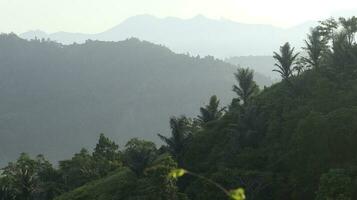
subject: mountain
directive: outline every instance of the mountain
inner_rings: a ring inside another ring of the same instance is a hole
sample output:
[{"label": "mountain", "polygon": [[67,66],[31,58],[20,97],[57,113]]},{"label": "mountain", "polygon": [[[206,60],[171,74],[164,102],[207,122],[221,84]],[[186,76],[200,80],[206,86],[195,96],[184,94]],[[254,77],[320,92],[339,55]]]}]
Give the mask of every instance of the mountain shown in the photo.
[{"label": "mountain", "polygon": [[[56,148],[58,153],[87,145],[88,138],[93,137],[85,128],[118,125],[122,128],[128,124],[120,124],[130,114],[133,129],[109,137],[117,139],[143,126],[146,133],[151,132],[154,121],[167,111],[194,113],[194,100],[203,101],[200,96],[213,92],[219,95],[226,108],[224,114],[220,115],[221,107],[215,98],[211,98],[209,105],[201,109],[200,121],[191,121],[184,117],[170,119],[172,131],[164,136],[158,136],[165,142],[159,147],[153,142],[135,138],[119,149],[115,142],[101,134],[93,153],[83,149],[68,159],[60,161],[57,166],[53,166],[42,156],[32,157],[24,153],[0,172],[0,199],[73,200],[106,200],[119,199],[132,200],[173,199],[177,200],[246,199],[264,200],[337,199],[353,200],[357,198],[357,56],[356,34],[343,22],[330,31],[335,37],[326,39],[328,44],[318,59],[319,65],[310,66],[295,74],[287,74],[283,80],[258,92],[254,91],[254,84],[249,73],[239,70],[239,96],[229,96],[231,75],[226,74],[233,66],[212,57],[202,58],[173,53],[164,47],[134,39],[118,42],[88,41],[84,44],[64,45],[44,40],[25,41],[14,35],[1,35],[0,40],[0,87],[2,94],[0,101],[0,122],[1,144],[1,153],[6,152],[11,148],[17,151],[22,150],[21,142],[33,142],[32,148],[43,148],[43,154],[50,148]],[[62,143],[60,147],[49,143],[49,136],[58,143]],[[252,58],[238,57],[236,62],[242,62]],[[59,129],[47,129],[48,124],[54,126],[58,124]],[[356,23],[353,18],[347,23],[355,27]]]},{"label": "mountain", "polygon": [[210,19],[200,15],[190,19],[182,19],[171,17],[163,18],[159,18],[149,15],[140,15],[129,18],[118,25],[106,31],[95,34],[88,34],[60,32],[44,35],[43,32],[36,31],[32,31],[21,34],[20,36],[25,39],[42,38],[49,38],[64,44],[83,43],[86,39],[109,41],[118,41],[133,37],[167,46],[175,52],[184,53],[188,52],[194,55],[212,55],[222,58],[234,56],[263,55],[269,55],[282,44],[289,40],[293,46],[300,47],[303,45],[303,40],[310,27],[314,26],[317,22],[307,22],[297,26],[285,29],[276,27],[270,25],[252,24],[245,24],[223,19],[218,20]]},{"label": "mountain", "polygon": [[[49,41],[37,40],[27,41],[12,34],[8,35],[2,34],[0,38],[0,88],[2,95],[0,102],[0,165],[16,157],[21,152],[28,152],[34,154],[43,153],[52,160],[64,159],[83,146],[89,148],[97,138],[99,133],[103,132],[123,144],[131,137],[140,137],[157,141],[156,133],[168,134],[169,116],[185,114],[189,116],[197,116],[200,107],[207,103],[211,95],[216,94],[224,104],[228,103],[234,94],[230,91],[235,82],[233,74],[237,67],[211,57],[200,58],[181,54],[176,54],[165,47],[134,39],[117,42],[88,41],[83,44],[63,45]],[[260,85],[272,84],[270,79],[258,74],[256,78]]]}]

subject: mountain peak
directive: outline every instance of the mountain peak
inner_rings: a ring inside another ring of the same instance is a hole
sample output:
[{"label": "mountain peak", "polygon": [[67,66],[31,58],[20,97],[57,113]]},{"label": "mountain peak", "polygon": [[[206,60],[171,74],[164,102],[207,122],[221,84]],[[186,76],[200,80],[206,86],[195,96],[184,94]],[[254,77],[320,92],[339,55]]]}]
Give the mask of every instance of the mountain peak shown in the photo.
[{"label": "mountain peak", "polygon": [[201,20],[199,21],[206,20],[211,20],[209,19],[205,16],[201,14],[199,14],[191,18],[191,20],[198,20],[196,21]]},{"label": "mountain peak", "polygon": [[199,14],[195,16],[194,15],[193,19],[207,19],[204,15],[200,14]]},{"label": "mountain peak", "polygon": [[124,22],[134,20],[146,20],[151,19],[149,20],[154,20],[158,19],[156,16],[148,14],[139,14],[141,15],[137,15],[130,17],[123,21]]},{"label": "mountain peak", "polygon": [[41,30],[37,30],[39,29],[35,30],[31,30],[21,34],[19,36],[23,38],[29,39],[33,39],[37,38],[40,39],[44,38],[48,38],[49,35],[45,32]]}]

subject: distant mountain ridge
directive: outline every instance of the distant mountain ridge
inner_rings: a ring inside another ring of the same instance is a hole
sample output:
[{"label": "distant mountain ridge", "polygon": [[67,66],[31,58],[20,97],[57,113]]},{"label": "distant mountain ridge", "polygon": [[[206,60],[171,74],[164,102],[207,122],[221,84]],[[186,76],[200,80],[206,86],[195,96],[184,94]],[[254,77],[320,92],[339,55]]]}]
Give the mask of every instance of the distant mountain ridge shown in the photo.
[{"label": "distant mountain ridge", "polygon": [[291,28],[285,29],[269,25],[249,24],[240,23],[224,19],[217,20],[205,18],[202,14],[190,19],[181,19],[173,17],[159,18],[149,15],[138,15],[127,19],[118,25],[106,31],[100,33],[92,34],[72,33],[60,32],[49,34],[42,31],[30,31],[20,35],[23,39],[48,38],[65,44],[82,43],[89,39],[93,40],[112,41],[118,41],[133,37],[159,44],[165,45],[175,52],[180,53],[184,53],[188,52],[194,55],[212,55],[216,57],[223,58],[234,56],[263,55],[269,55],[283,43],[287,41],[291,42],[293,46],[300,47],[303,45],[303,40],[310,27],[314,26],[317,22],[308,22]]}]

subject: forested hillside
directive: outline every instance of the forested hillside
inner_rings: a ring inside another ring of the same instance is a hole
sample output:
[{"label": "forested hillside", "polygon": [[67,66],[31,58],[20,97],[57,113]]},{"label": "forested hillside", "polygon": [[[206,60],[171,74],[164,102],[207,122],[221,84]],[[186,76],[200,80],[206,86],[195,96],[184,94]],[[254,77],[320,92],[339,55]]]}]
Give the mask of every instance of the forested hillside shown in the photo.
[{"label": "forested hillside", "polygon": [[[170,118],[171,136],[161,132],[157,137],[165,143],[160,147],[151,142],[135,138],[129,141],[124,147],[120,148],[111,140],[102,135],[93,151],[83,149],[68,160],[61,161],[58,167],[53,168],[42,156],[31,158],[23,153],[19,159],[4,168],[3,176],[0,180],[0,197],[11,199],[34,199],[79,200],[139,199],[160,200],[206,200],[210,199],[259,200],[352,200],[357,199],[357,48],[356,40],[357,18],[350,18],[330,19],[322,22],[307,35],[305,49],[295,49],[288,43],[283,44],[273,55],[276,64],[275,71],[281,76],[282,81],[266,88],[259,88],[253,78],[253,71],[246,68],[239,68],[234,74],[236,81],[225,89],[236,93],[227,107],[223,108],[218,96],[212,96],[209,102],[201,105],[199,115],[194,118],[179,116]],[[135,124],[140,127],[140,120]]]},{"label": "forested hillside", "polygon": [[[222,98],[222,102],[228,103],[233,94],[228,90],[234,82],[233,73],[236,67],[210,57],[201,58],[172,53],[168,48],[133,39],[120,42],[110,42],[88,41],[84,44],[62,45],[51,41],[39,40],[26,41],[12,34],[8,35],[0,35],[0,85],[2,96],[0,100],[0,166],[13,159],[21,152],[28,152],[34,155],[44,152],[53,162],[65,158],[77,151],[82,147],[90,147],[102,131],[123,145],[132,137],[140,137],[158,142],[156,135],[159,131],[164,133],[168,131],[168,118],[173,115],[186,114],[190,116],[198,115],[200,105],[207,101],[211,95],[216,94]],[[269,79],[261,75],[256,80],[262,84],[270,84]]]}]

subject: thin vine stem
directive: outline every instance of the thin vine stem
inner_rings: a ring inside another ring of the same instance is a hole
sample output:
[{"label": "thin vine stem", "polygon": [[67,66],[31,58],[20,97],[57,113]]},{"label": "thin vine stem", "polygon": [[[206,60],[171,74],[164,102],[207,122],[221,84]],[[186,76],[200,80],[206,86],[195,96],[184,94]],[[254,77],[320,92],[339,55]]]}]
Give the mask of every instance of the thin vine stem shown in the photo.
[{"label": "thin vine stem", "polygon": [[209,183],[215,186],[221,190],[223,192],[229,197],[230,197],[230,192],[227,190],[222,186],[216,182],[201,175],[191,172],[186,170],[186,173],[192,176],[196,177]]}]

